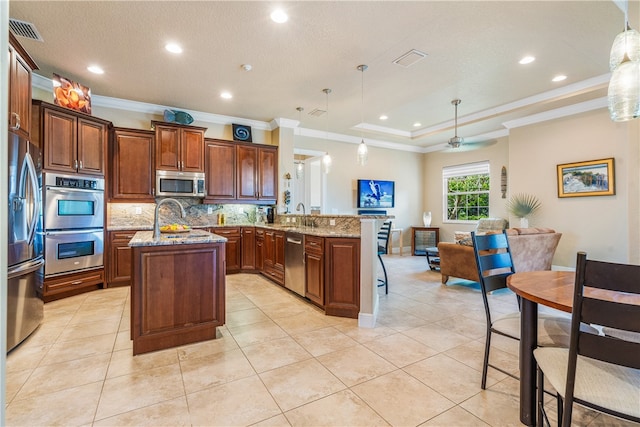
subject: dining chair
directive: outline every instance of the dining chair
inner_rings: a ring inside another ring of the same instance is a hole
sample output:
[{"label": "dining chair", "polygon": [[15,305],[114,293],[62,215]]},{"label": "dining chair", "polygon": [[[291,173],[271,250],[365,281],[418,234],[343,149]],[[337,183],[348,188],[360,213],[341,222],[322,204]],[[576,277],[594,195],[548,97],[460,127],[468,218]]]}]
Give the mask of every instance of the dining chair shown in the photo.
[{"label": "dining chair", "polygon": [[[477,234],[473,231],[471,235],[478,271],[479,280],[486,316],[486,335],[481,387],[485,390],[487,377],[488,367],[491,367],[513,378],[519,378],[505,370],[489,362],[492,333],[520,341],[520,311],[501,315],[497,317],[492,316],[489,297],[492,292],[506,288],[507,277],[515,273],[506,231],[500,233],[488,234]],[[547,346],[569,346],[570,318],[567,316],[547,314],[538,314],[538,345]]]},{"label": "dining chair", "polygon": [[388,294],[388,278],[386,268],[382,258],[382,255],[388,254],[389,245],[389,241],[391,233],[392,221],[385,221],[381,227],[378,233],[378,242],[377,244],[378,248],[377,252],[380,263],[382,267],[384,276],[384,280],[378,278],[378,287],[385,286],[385,294]]},{"label": "dining chair", "polygon": [[[538,365],[538,386],[546,379],[558,392],[564,402],[558,416],[559,426],[569,427],[571,423],[573,402],[616,417],[640,423],[640,342],[625,338],[636,336],[640,331],[640,305],[630,303],[623,298],[633,295],[640,296],[640,266],[588,260],[586,253],[580,251],[577,255],[576,272],[572,314],[570,348],[539,348],[533,351]],[[618,338],[583,330],[579,327],[581,323],[591,323],[619,331]],[[538,391],[538,419],[549,423],[540,391]],[[594,293],[585,294],[585,289]]]}]

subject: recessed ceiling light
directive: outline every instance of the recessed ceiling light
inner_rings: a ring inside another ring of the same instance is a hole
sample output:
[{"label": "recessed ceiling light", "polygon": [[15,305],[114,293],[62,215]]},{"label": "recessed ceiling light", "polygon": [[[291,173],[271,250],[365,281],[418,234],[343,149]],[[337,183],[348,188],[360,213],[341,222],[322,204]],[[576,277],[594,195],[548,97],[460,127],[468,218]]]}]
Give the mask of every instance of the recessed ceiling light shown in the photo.
[{"label": "recessed ceiling light", "polygon": [[419,122],[416,122],[412,125],[415,127],[419,127],[423,125]]},{"label": "recessed ceiling light", "polygon": [[524,56],[518,63],[523,65],[531,63],[535,61],[535,57],[531,56]]},{"label": "recessed ceiling light", "polygon": [[553,76],[552,82],[559,82],[564,80],[568,77],[565,75],[558,75],[554,77]]},{"label": "recessed ceiling light", "polygon": [[233,97],[231,93],[227,91],[223,91],[222,93],[221,91],[220,97],[226,99],[231,99]]},{"label": "recessed ceiling light", "polygon": [[104,70],[100,67],[96,65],[92,65],[87,67],[87,70],[95,74],[104,74]]},{"label": "recessed ceiling light", "polygon": [[170,52],[173,53],[178,54],[183,52],[182,47],[175,43],[169,43],[165,45],[165,49]]},{"label": "recessed ceiling light", "polygon": [[288,21],[288,16],[283,10],[279,9],[274,11],[270,14],[272,20],[277,23],[284,23]]},{"label": "recessed ceiling light", "polygon": [[382,115],[378,118],[381,120],[387,120],[388,118],[388,116],[386,115]]}]

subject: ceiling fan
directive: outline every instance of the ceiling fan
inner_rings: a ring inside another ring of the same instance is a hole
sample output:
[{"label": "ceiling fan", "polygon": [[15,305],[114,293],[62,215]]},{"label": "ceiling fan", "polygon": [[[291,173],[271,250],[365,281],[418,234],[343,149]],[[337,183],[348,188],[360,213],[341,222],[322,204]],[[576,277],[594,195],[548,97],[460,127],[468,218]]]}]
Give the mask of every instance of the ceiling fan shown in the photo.
[{"label": "ceiling fan", "polygon": [[455,99],[451,101],[452,106],[453,104],[455,109],[454,133],[454,137],[450,138],[447,143],[451,148],[459,148],[462,143],[463,145],[464,139],[457,135],[457,118],[458,106],[462,101],[459,99]]},{"label": "ceiling fan", "polygon": [[454,136],[449,139],[446,145],[446,149],[443,151],[450,152],[454,152],[469,151],[495,144],[497,140],[475,140],[471,141],[469,140],[465,142],[465,139],[457,135],[458,113],[458,106],[462,101],[459,99],[455,99],[450,102],[455,108],[454,132]]}]

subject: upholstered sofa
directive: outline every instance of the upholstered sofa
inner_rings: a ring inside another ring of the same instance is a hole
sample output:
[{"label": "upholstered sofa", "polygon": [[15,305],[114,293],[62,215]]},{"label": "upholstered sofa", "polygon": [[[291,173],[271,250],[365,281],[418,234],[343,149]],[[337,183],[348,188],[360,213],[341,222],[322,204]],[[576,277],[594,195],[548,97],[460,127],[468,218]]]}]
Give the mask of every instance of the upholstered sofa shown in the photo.
[{"label": "upholstered sofa", "polygon": [[[548,228],[511,228],[506,230],[514,264],[515,271],[527,271],[550,270],[554,254],[562,234]],[[440,259],[440,271],[442,275],[442,283],[446,284],[450,276],[478,282],[479,278],[472,244],[469,239],[458,242],[440,242],[438,246]]]}]

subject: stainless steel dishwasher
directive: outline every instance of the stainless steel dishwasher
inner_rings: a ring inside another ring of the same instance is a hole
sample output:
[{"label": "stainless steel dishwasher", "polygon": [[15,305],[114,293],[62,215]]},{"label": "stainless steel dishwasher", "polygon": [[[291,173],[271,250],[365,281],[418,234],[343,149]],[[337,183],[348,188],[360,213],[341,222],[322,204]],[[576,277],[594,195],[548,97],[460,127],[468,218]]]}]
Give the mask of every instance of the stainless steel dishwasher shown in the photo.
[{"label": "stainless steel dishwasher", "polygon": [[305,279],[304,256],[304,241],[303,234],[296,232],[286,232],[285,259],[285,287],[295,292],[304,297],[305,295]]}]

